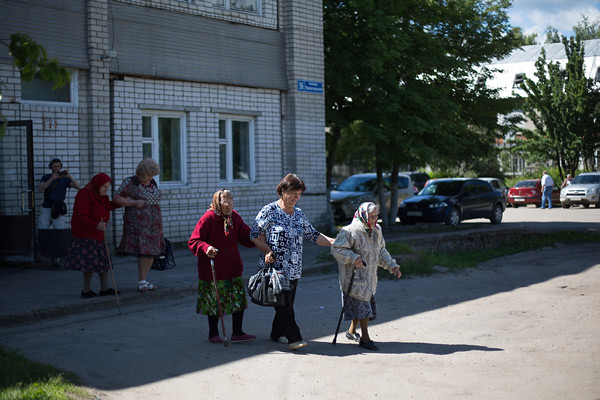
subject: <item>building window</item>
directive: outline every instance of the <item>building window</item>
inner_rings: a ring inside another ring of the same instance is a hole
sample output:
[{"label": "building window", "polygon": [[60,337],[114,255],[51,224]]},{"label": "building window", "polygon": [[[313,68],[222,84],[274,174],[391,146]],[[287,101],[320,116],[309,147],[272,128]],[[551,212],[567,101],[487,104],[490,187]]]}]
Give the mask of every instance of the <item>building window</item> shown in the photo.
[{"label": "building window", "polygon": [[525,75],[525,73],[516,73],[515,76],[513,84],[513,88],[519,89],[521,88],[521,84],[524,83]]},{"label": "building window", "polygon": [[156,179],[163,183],[184,183],[186,179],[185,172],[185,120],[184,115],[180,114],[162,113],[144,113],[142,117],[142,144],[143,158],[151,158],[157,161],[160,166],[160,175]]},{"label": "building window", "polygon": [[260,8],[260,0],[214,0],[214,7],[220,7],[224,8],[228,10],[232,10],[248,12],[258,13]]},{"label": "building window", "polygon": [[237,117],[231,117],[221,117],[219,120],[219,152],[220,180],[229,182],[238,181],[254,181],[254,133],[253,120],[249,118]]},{"label": "building window", "polygon": [[21,100],[26,102],[47,103],[62,103],[58,105],[77,105],[77,91],[76,91],[78,79],[77,71],[71,71],[71,81],[61,88],[57,89],[53,89],[54,82],[50,81],[43,81],[40,77],[38,72],[31,81],[26,81],[21,79]]}]

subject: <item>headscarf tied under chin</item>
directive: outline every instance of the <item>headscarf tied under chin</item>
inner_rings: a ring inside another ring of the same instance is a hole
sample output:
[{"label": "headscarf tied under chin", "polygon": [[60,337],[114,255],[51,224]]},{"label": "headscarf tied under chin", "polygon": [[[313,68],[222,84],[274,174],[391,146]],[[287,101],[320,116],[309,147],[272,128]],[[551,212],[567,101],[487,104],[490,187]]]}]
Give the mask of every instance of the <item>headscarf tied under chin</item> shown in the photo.
[{"label": "headscarf tied under chin", "polygon": [[372,211],[377,208],[376,204],[372,202],[366,202],[361,204],[355,213],[353,218],[353,222],[356,220],[360,221],[364,226],[369,236],[371,236],[372,230],[376,228],[377,221],[375,221],[369,226],[369,221],[368,214]]},{"label": "headscarf tied under chin", "polygon": [[223,194],[228,193],[232,193],[226,189],[222,189],[214,193],[212,202],[209,209],[213,211],[217,215],[223,217],[224,221],[224,232],[226,236],[230,233],[230,231],[233,227],[231,219],[231,215],[223,215],[222,211],[221,198]]},{"label": "headscarf tied under chin", "polygon": [[100,173],[95,175],[92,179],[85,187],[85,189],[90,190],[96,194],[99,195],[99,189],[108,182],[111,182],[111,177],[104,173]]}]

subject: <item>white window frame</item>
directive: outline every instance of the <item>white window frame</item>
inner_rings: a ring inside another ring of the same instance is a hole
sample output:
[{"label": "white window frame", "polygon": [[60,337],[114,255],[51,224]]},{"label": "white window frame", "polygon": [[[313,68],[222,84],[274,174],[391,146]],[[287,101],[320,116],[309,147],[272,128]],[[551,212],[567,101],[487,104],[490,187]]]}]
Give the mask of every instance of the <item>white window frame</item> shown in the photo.
[{"label": "white window frame", "polygon": [[222,8],[229,11],[243,12],[261,15],[262,4],[262,0],[255,0],[257,9],[254,11],[242,10],[244,9],[231,8],[231,0],[221,0],[219,1],[223,3],[221,4],[217,4],[217,0],[212,0],[213,2],[213,6],[218,8]]},{"label": "white window frame", "polygon": [[78,70],[70,70],[71,74],[71,81],[66,85],[70,85],[70,102],[45,101],[39,100],[30,100],[22,98],[22,91],[21,94],[21,98],[20,102],[23,104],[34,105],[46,106],[61,107],[78,107]]},{"label": "white window frame", "polygon": [[151,117],[151,137],[149,138],[143,137],[143,132],[141,139],[142,144],[152,144],[152,159],[153,159],[160,163],[159,150],[158,123],[158,118],[178,118],[180,121],[180,141],[181,145],[180,152],[180,156],[181,180],[177,181],[170,181],[160,182],[160,175],[153,178],[163,186],[179,186],[186,185],[187,181],[187,151],[186,134],[187,130],[186,125],[186,114],[181,112],[162,111],[150,110],[146,110],[142,112],[142,117]]},{"label": "white window frame", "polygon": [[[219,181],[223,183],[246,183],[255,182],[255,139],[254,118],[249,116],[245,116],[225,114],[221,114],[218,118],[217,123],[217,142],[219,147],[217,152],[218,157],[220,157],[220,145],[226,145],[226,180],[221,179],[220,162],[220,158],[216,164],[219,165],[218,174],[219,172]],[[249,146],[248,153],[249,161],[249,179],[234,179],[233,174],[233,143],[232,130],[231,126],[233,121],[240,122],[246,122],[250,125],[248,126]],[[225,121],[225,130],[226,138],[221,140],[219,133],[219,121]]]}]

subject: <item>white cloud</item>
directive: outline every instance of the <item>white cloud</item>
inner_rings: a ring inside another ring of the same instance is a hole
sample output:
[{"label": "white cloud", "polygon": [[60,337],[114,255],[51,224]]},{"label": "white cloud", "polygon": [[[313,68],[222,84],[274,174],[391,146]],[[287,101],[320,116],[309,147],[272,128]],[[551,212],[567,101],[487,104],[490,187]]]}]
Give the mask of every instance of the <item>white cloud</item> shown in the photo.
[{"label": "white cloud", "polygon": [[583,16],[586,16],[591,23],[600,18],[600,2],[597,0],[573,0],[569,1],[559,0],[547,0],[543,1],[535,0],[515,0],[512,7],[508,10],[510,19],[513,26],[521,27],[526,35],[537,33],[539,38],[543,40],[547,26],[550,25],[558,30],[562,35],[569,36],[573,35],[573,27],[583,20]]}]

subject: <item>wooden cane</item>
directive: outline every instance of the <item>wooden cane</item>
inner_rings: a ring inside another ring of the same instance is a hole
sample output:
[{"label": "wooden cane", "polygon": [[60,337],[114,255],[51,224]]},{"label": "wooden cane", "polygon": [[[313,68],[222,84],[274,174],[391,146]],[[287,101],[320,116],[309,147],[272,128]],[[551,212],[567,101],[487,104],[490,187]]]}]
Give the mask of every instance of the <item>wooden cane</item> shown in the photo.
[{"label": "wooden cane", "polygon": [[120,299],[119,298],[118,291],[114,274],[111,258],[107,242],[106,236],[103,231],[103,233],[105,246],[107,253],[109,264],[112,279],[113,283],[113,286],[116,298],[118,305],[119,315],[121,315]]},{"label": "wooden cane", "polygon": [[[344,295],[343,301],[343,305],[341,310],[337,326],[334,337],[332,343],[334,345],[336,344],[338,332],[340,327],[343,316],[343,315],[347,302],[348,295],[353,283],[356,267],[353,266],[349,284],[347,289]],[[366,268],[366,264],[363,260],[363,264]]]},{"label": "wooden cane", "polygon": [[220,299],[217,283],[214,264],[214,260],[210,258],[211,269],[212,271],[213,281],[215,289],[217,302],[218,306],[219,316],[221,323],[224,339],[224,347],[228,347],[229,345],[225,329],[224,317],[223,316]]}]

